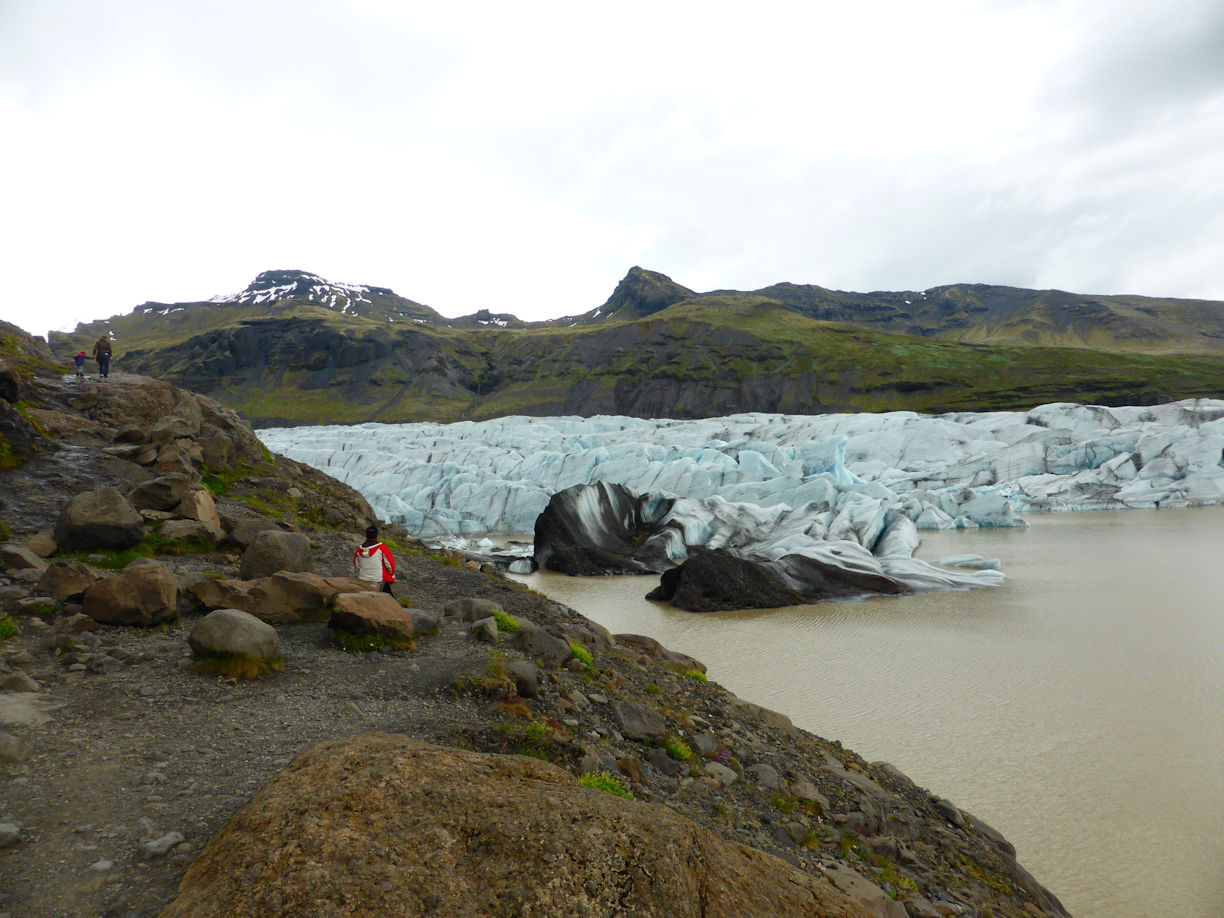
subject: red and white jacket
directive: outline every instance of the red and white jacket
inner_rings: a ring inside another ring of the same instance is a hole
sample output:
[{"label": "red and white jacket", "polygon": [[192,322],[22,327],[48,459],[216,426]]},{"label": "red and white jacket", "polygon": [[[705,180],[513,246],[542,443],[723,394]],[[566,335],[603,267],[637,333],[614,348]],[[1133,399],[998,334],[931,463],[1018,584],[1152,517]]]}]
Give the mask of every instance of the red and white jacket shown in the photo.
[{"label": "red and white jacket", "polygon": [[358,579],[373,582],[391,582],[395,581],[394,572],[395,568],[394,559],[388,548],[379,541],[364,543],[355,550],[353,558],[353,565]]}]

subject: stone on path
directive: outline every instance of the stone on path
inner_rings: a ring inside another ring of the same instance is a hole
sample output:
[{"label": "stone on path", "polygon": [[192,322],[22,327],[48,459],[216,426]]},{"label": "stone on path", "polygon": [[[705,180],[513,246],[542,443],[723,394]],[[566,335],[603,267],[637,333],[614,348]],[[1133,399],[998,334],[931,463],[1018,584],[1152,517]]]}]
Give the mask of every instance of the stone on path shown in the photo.
[{"label": "stone on path", "polygon": [[255,660],[272,660],[282,656],[282,648],[276,631],[272,626],[245,612],[235,609],[219,609],[203,617],[191,632],[188,642],[194,653],[200,657],[236,657]]}]

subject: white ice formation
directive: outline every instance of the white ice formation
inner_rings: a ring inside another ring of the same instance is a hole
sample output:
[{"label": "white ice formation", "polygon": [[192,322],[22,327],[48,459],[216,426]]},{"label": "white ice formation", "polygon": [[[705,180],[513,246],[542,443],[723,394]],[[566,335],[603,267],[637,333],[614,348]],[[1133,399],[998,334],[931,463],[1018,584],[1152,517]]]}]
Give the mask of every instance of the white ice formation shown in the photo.
[{"label": "white ice formation", "polygon": [[479,423],[334,426],[267,429],[259,433],[269,448],[326,472],[360,490],[382,517],[426,538],[530,532],[552,493],[571,485],[603,480],[695,499],[717,497],[795,516],[800,507],[829,540],[854,532],[870,540],[869,526],[883,508],[905,515],[920,529],[1024,525],[1016,513],[1053,510],[1176,507],[1224,503],[1224,400],[1196,399],[1152,407],[1104,407],[1059,403],[1023,412],[955,413],[931,417],[910,412],[811,416],[752,414],[686,421],[615,417],[503,418]]}]

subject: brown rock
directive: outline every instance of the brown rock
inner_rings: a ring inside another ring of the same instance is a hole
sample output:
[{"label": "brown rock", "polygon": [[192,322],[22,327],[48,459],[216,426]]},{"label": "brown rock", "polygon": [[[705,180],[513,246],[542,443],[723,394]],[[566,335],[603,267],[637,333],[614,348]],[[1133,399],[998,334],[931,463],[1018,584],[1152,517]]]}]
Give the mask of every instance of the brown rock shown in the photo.
[{"label": "brown rock", "polygon": [[158,534],[163,538],[174,541],[181,541],[202,543],[220,540],[223,536],[221,529],[211,524],[193,519],[174,519],[166,522],[158,529]]},{"label": "brown rock", "polygon": [[377,634],[388,637],[410,638],[414,635],[412,615],[390,595],[380,592],[340,593],[333,601],[333,611],[328,624],[330,628],[346,631],[356,635]]},{"label": "brown rock", "polygon": [[197,657],[235,656],[250,659],[276,659],[282,657],[282,650],[278,636],[274,628],[248,613],[235,609],[221,609],[208,613],[192,630],[188,642]]},{"label": "brown rock", "polygon": [[258,534],[243,554],[240,571],[241,579],[251,579],[268,576],[279,571],[308,571],[312,564],[309,538],[300,533],[268,530]]},{"label": "brown rock", "polygon": [[250,918],[254,916],[318,914],[322,902],[330,916],[510,915],[601,916],[738,918],[749,915],[782,915],[815,918],[864,918],[868,913],[823,881],[763,852],[723,840],[671,810],[579,787],[569,773],[535,759],[438,748],[401,736],[370,734],[324,744],[299,756],[235,815],[192,864],[162,918]]},{"label": "brown rock", "polygon": [[80,601],[86,589],[103,578],[101,573],[83,562],[70,559],[58,559],[49,563],[37,585],[39,590],[49,593],[59,602]]},{"label": "brown rock", "polygon": [[266,517],[242,518],[236,519],[228,516],[222,519],[223,528],[227,531],[226,540],[245,550],[255,539],[259,534],[265,531],[285,531],[277,521]]},{"label": "brown rock", "polygon": [[198,488],[190,491],[183,497],[176,510],[179,515],[187,519],[201,521],[221,533],[221,522],[213,496],[207,489]]},{"label": "brown rock", "polygon": [[47,562],[27,546],[22,544],[7,542],[0,544],[0,569],[9,571],[36,570],[41,573],[47,567]]},{"label": "brown rock", "polygon": [[178,617],[179,584],[173,574],[163,564],[142,559],[132,563],[119,574],[105,579],[85,589],[83,598],[84,612],[96,621],[113,624],[150,625]]},{"label": "brown rock", "polygon": [[708,671],[706,665],[697,659],[679,652],[668,650],[657,640],[648,636],[633,634],[617,634],[612,639],[620,646],[632,649],[646,656],[664,661],[678,668],[698,671],[704,674]]},{"label": "brown rock", "polygon": [[640,760],[635,757],[630,756],[617,759],[616,764],[618,772],[632,781],[636,783],[641,783],[643,779],[642,764]]},{"label": "brown rock", "polygon": [[335,585],[328,580],[308,572],[279,572],[269,577],[250,581],[230,579],[222,580],[199,579],[186,586],[185,590],[208,609],[232,608],[241,610],[268,622],[289,623],[322,617],[325,609],[344,587]]},{"label": "brown rock", "polygon": [[165,473],[182,473],[192,476],[196,475],[195,462],[202,462],[202,451],[190,440],[175,440],[160,448],[153,468]]},{"label": "brown rock", "polygon": [[211,424],[204,424],[201,429],[197,439],[202,452],[204,466],[210,471],[219,472],[233,467],[234,445],[233,440],[228,434]]},{"label": "brown rock", "polygon": [[141,484],[132,489],[127,496],[128,502],[138,510],[146,509],[166,511],[173,510],[191,490],[193,480],[190,475],[181,473],[164,474]]},{"label": "brown rock", "polygon": [[74,496],[61,513],[55,529],[54,538],[61,547],[72,549],[125,549],[137,545],[144,536],[144,521],[139,514],[114,487],[97,491],[81,492]]},{"label": "brown rock", "polygon": [[40,531],[26,538],[24,544],[39,557],[48,558],[54,554],[58,547],[50,531]]}]

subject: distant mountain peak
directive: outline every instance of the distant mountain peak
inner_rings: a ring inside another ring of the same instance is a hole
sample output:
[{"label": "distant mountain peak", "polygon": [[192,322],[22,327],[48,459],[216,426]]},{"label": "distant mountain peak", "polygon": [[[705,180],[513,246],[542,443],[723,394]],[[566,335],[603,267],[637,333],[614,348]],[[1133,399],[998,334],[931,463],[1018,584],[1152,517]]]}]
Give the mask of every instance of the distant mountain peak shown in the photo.
[{"label": "distant mountain peak", "polygon": [[678,302],[696,296],[695,292],[674,282],[671,278],[661,273],[634,266],[627,273],[604,304],[592,313],[592,317],[604,320],[614,317],[620,319],[636,319],[658,312]]},{"label": "distant mountain peak", "polygon": [[236,294],[213,297],[208,303],[223,305],[275,305],[283,303],[314,304],[347,315],[357,315],[385,319],[390,322],[401,320],[431,322],[440,318],[433,310],[398,295],[388,288],[329,281],[315,273],[294,269],[280,269],[261,272],[244,290]]}]

